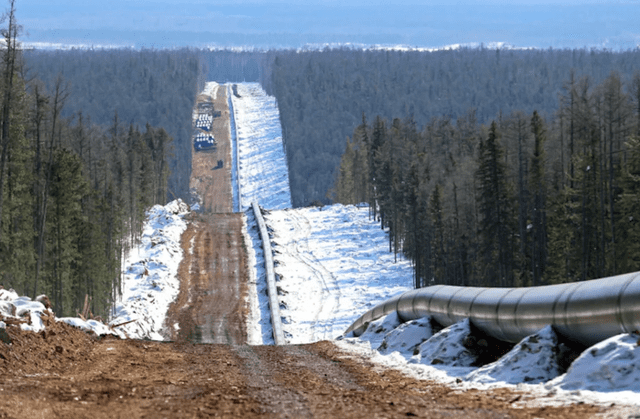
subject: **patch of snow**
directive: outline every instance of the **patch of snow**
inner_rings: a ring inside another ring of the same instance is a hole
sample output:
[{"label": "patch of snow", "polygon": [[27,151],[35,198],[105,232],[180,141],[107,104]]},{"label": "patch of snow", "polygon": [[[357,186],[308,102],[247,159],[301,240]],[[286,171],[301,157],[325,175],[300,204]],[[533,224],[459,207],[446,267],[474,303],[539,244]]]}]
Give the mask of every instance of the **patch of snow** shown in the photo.
[{"label": "patch of snow", "polygon": [[560,368],[557,361],[556,350],[558,339],[551,326],[547,326],[536,334],[526,337],[504,356],[495,362],[484,366],[470,373],[465,379],[474,382],[484,383],[503,382],[511,384],[526,383],[544,383],[558,376]]},{"label": "patch of snow", "polygon": [[402,323],[398,317],[397,313],[393,312],[377,320],[373,321],[369,324],[364,332],[360,335],[360,339],[369,342],[372,348],[379,348],[382,344],[388,334],[398,327]]},{"label": "patch of snow", "polygon": [[101,322],[91,319],[86,321],[79,318],[72,318],[69,317],[65,318],[59,318],[55,321],[61,321],[85,331],[92,331],[98,335],[115,334],[112,329],[108,326]]},{"label": "patch of snow", "polygon": [[180,244],[181,236],[187,225],[184,218],[189,212],[189,207],[180,200],[175,200],[164,206],[156,205],[148,211],[139,245],[130,252],[125,261],[122,288],[122,294],[114,308],[114,314],[109,324],[114,325],[136,320],[117,328],[131,338],[163,340],[164,323],[169,306],[177,297],[179,290],[179,284],[177,273],[183,254]]},{"label": "patch of snow", "polygon": [[275,269],[280,296],[281,312],[285,337],[289,343],[307,343],[339,337],[359,315],[380,302],[412,288],[412,264],[400,255],[395,258],[388,250],[388,238],[378,222],[370,218],[368,208],[335,204],[330,206],[267,211],[265,221],[272,234]]},{"label": "patch of snow", "polygon": [[608,339],[593,346],[584,351],[572,364],[566,373],[550,382],[548,386],[555,386],[567,390],[587,390],[603,392],[619,392],[630,391],[635,392],[640,400],[640,355],[639,336],[635,334],[621,334]]},{"label": "patch of snow", "polygon": [[426,317],[414,320],[401,324],[393,330],[386,334],[383,341],[377,349],[382,354],[387,355],[396,352],[408,359],[417,354],[421,344],[433,336],[431,324],[431,317]]},{"label": "patch of snow", "polygon": [[469,320],[465,319],[446,328],[438,332],[423,343],[419,345],[417,354],[408,361],[414,363],[420,363],[430,365],[440,365],[454,367],[471,367],[476,360],[475,356],[464,346],[465,339],[470,335],[470,327]]}]

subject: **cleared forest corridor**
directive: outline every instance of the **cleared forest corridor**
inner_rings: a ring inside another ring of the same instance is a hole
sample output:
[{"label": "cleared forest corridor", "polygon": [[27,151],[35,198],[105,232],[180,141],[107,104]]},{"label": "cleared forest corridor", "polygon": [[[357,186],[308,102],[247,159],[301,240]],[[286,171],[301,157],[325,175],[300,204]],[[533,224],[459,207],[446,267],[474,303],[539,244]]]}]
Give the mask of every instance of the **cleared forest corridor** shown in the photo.
[{"label": "cleared forest corridor", "polygon": [[218,142],[217,151],[194,152],[191,185],[202,198],[200,214],[194,214],[182,238],[184,257],[179,269],[180,292],[167,317],[168,342],[96,337],[62,323],[55,323],[41,333],[24,332],[18,328],[7,329],[14,345],[0,345],[0,358],[4,359],[5,374],[0,374],[0,418],[46,417],[93,418],[363,418],[427,417],[432,418],[587,418],[599,412],[600,408],[584,404],[561,407],[522,407],[515,404],[536,396],[504,389],[455,391],[443,384],[410,378],[394,370],[376,367],[361,359],[341,352],[332,342],[325,341],[304,345],[272,346],[247,346],[247,295],[248,280],[246,248],[242,233],[242,213],[232,213],[229,130],[229,116],[225,86],[218,86],[213,99],[214,109],[221,112],[212,125],[212,132]]}]

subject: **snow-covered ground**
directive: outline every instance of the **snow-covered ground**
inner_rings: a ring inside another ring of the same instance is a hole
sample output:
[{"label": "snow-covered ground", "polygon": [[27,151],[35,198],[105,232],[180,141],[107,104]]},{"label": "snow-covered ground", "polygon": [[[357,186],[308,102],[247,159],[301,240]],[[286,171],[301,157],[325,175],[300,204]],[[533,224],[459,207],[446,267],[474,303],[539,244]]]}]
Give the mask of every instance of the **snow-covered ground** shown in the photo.
[{"label": "snow-covered ground", "polygon": [[291,207],[291,199],[287,169],[278,109],[274,97],[267,95],[258,83],[237,83],[237,90],[238,96],[230,94],[235,116],[239,165],[239,178],[243,210],[248,208],[255,199],[262,207],[268,209],[282,209]]},{"label": "snow-covered ground", "polygon": [[166,316],[169,306],[175,299],[179,292],[178,267],[184,255],[180,245],[181,236],[187,226],[184,218],[189,212],[189,207],[179,199],[164,206],[156,205],[148,211],[140,243],[130,251],[125,261],[125,269],[123,275],[122,295],[115,305],[111,323],[113,325],[136,320],[118,328],[132,338],[147,338],[155,340],[163,340],[163,331]]},{"label": "snow-covered ground", "polygon": [[411,289],[412,275],[410,262],[401,257],[394,264],[394,255],[388,251],[388,239],[378,223],[370,219],[368,209],[351,206],[333,205],[329,206],[271,211],[265,214],[265,221],[272,232],[272,242],[276,275],[279,279],[277,285],[281,293],[280,298],[285,336],[289,343],[306,343],[335,338],[342,334],[355,319],[374,305],[398,293]]}]

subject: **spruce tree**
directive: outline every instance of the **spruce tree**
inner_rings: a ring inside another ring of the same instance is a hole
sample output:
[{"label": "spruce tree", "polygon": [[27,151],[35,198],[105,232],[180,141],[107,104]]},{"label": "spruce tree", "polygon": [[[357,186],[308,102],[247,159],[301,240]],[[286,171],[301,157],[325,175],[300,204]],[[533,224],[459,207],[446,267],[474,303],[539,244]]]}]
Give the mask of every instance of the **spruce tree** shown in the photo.
[{"label": "spruce tree", "polygon": [[546,140],[546,131],[543,120],[535,110],[531,120],[531,130],[534,136],[534,150],[531,159],[531,168],[529,186],[532,200],[531,207],[531,222],[527,232],[531,237],[531,277],[533,286],[539,285],[545,269],[547,261],[547,240],[546,207],[545,158],[545,152],[544,147]]},{"label": "spruce tree", "polygon": [[496,122],[494,120],[490,126],[487,140],[480,143],[479,165],[477,175],[479,186],[480,231],[483,277],[488,279],[490,285],[513,286],[513,221],[510,192],[506,177],[506,168],[503,158],[503,150],[499,142],[499,134]]}]

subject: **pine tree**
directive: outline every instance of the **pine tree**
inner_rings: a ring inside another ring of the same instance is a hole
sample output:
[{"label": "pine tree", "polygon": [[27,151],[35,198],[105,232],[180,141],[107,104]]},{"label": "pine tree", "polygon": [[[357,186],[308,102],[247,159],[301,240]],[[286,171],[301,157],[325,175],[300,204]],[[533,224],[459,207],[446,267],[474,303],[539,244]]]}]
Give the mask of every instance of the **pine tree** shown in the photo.
[{"label": "pine tree", "polygon": [[617,266],[620,272],[631,272],[640,270],[640,137],[635,136],[630,138],[627,144],[629,159],[624,169],[621,181],[622,191],[620,195],[619,203],[620,211],[617,222],[619,237],[618,236]]},{"label": "pine tree", "polygon": [[354,179],[354,164],[355,154],[353,148],[353,142],[349,139],[347,139],[347,143],[341,161],[335,188],[335,195],[334,199],[335,201],[346,205],[355,204]]},{"label": "pine tree", "polygon": [[50,288],[54,306],[58,314],[67,315],[75,314],[73,308],[79,309],[78,303],[80,296],[76,294],[82,281],[80,273],[77,268],[77,264],[80,259],[79,238],[82,233],[83,216],[82,211],[82,201],[88,191],[88,185],[82,173],[82,162],[76,154],[64,149],[60,149],[56,151],[51,190],[52,206],[49,224],[51,233],[49,235],[51,242],[49,247],[51,255],[50,261],[52,274]]},{"label": "pine tree", "polygon": [[531,234],[531,270],[532,286],[538,286],[544,273],[547,261],[547,240],[546,207],[545,162],[545,154],[544,145],[546,141],[546,130],[542,119],[535,110],[531,120],[531,130],[534,136],[534,148],[533,155],[531,159],[531,172],[529,184],[529,188],[532,198],[531,222],[528,234]]},{"label": "pine tree", "polygon": [[2,55],[2,67],[0,76],[2,79],[2,101],[0,105],[0,217],[0,242],[2,238],[3,229],[1,224],[3,221],[4,192],[5,184],[6,168],[10,144],[12,140],[11,131],[11,119],[12,108],[15,104],[15,82],[17,78],[17,73],[19,65],[20,53],[18,41],[19,27],[16,20],[15,11],[15,0],[10,0],[10,6],[9,10],[4,17],[8,22],[8,27],[2,30],[2,35],[4,39],[4,43]]},{"label": "pine tree", "polygon": [[511,200],[509,186],[506,180],[506,169],[503,157],[503,151],[499,143],[499,135],[495,120],[490,126],[487,140],[480,143],[479,167],[477,173],[479,184],[480,231],[483,273],[482,277],[491,278],[490,283],[494,285],[507,286],[513,286],[513,218],[511,212]]}]

